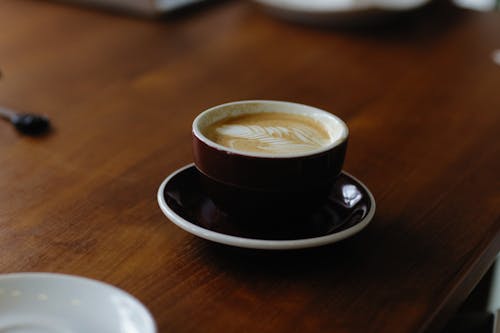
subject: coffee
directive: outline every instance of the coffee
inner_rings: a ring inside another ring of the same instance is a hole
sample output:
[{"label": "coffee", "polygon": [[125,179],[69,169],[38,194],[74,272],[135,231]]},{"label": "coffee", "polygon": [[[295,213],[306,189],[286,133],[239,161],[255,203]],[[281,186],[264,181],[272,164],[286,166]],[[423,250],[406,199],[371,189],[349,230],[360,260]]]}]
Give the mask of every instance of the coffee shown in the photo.
[{"label": "coffee", "polygon": [[332,142],[332,138],[329,131],[318,121],[311,117],[291,113],[271,112],[261,112],[259,113],[249,113],[223,119],[210,125],[204,130],[204,134],[209,140],[226,147],[245,152],[258,153],[279,154],[301,153],[311,151],[318,150]]},{"label": "coffee", "polygon": [[193,155],[203,191],[221,211],[237,216],[243,220],[258,223],[264,223],[275,218],[286,221],[288,217],[308,214],[321,205],[329,196],[333,183],[342,170],[349,133],[347,126],[340,118],[326,111],[302,104],[278,101],[253,100],[228,103],[213,107],[204,111],[195,118],[192,125],[193,143]]}]

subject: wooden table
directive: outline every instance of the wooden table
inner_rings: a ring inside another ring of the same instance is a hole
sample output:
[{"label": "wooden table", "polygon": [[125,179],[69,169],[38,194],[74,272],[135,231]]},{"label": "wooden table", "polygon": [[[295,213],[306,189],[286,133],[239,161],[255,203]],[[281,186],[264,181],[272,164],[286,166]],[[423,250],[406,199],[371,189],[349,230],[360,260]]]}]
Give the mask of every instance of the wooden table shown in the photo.
[{"label": "wooden table", "polygon": [[[0,122],[0,273],[27,271],[59,272],[86,276],[111,283],[134,294],[152,311],[161,332],[437,332],[486,271],[500,249],[499,184],[500,66],[492,61],[491,53],[500,47],[500,14],[469,12],[438,3],[386,26],[370,29],[317,29],[276,20],[248,2],[222,2],[155,20],[147,20],[48,2],[8,0],[0,2],[0,66],[4,74],[0,84],[0,104],[20,110],[46,114],[52,119],[55,131],[44,138],[31,138],[18,135],[8,123]],[[351,139],[345,169],[364,181],[377,199],[377,213],[370,226],[354,238],[316,250],[277,253],[239,250],[213,244],[186,233],[165,219],[154,198],[160,182],[170,173],[191,161],[190,125],[194,117],[205,108],[228,101],[258,98],[297,101],[326,109],[344,118],[350,127]]]}]

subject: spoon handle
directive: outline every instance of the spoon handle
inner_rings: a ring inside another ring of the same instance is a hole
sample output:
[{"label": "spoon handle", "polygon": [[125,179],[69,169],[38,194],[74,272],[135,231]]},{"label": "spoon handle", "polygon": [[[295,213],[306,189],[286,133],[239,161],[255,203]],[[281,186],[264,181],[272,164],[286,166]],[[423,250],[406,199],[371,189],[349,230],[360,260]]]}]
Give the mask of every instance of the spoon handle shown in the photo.
[{"label": "spoon handle", "polygon": [[4,107],[1,107],[0,105],[0,117],[2,117],[8,120],[12,120],[17,114],[17,113]]}]

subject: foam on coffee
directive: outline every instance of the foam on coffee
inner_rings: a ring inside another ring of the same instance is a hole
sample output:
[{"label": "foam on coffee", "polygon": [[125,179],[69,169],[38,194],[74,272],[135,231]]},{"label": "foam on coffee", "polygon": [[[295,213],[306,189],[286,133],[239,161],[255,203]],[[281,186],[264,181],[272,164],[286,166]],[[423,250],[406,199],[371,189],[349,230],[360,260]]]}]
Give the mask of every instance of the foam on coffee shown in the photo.
[{"label": "foam on coffee", "polygon": [[279,155],[281,154],[300,153],[317,150],[331,143],[334,139],[332,136],[331,130],[327,130],[321,123],[314,118],[298,114],[277,112],[261,112],[259,113],[248,113],[226,118],[215,122],[207,127],[204,131],[205,136],[212,141],[218,144],[240,151],[256,153],[267,153]]}]

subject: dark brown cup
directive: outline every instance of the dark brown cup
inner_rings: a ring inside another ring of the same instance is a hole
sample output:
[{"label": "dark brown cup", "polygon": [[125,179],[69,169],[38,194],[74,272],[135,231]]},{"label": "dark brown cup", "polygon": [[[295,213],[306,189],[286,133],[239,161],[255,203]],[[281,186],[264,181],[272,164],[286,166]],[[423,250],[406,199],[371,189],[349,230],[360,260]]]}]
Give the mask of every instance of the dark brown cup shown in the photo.
[{"label": "dark brown cup", "polygon": [[[229,213],[253,218],[260,215],[273,216],[293,215],[306,213],[323,203],[328,196],[332,184],[342,169],[348,141],[348,128],[342,120],[331,113],[309,106],[290,102],[258,100],[227,103],[211,108],[201,113],[193,122],[193,143],[194,163],[200,174],[203,189],[219,208]],[[232,149],[218,144],[208,139],[204,134],[204,129],[215,122],[233,116],[250,113],[261,113],[264,112],[278,112],[304,115],[319,121],[328,129],[336,133],[337,137],[328,144],[314,151],[276,155],[265,153],[251,153]]]}]

